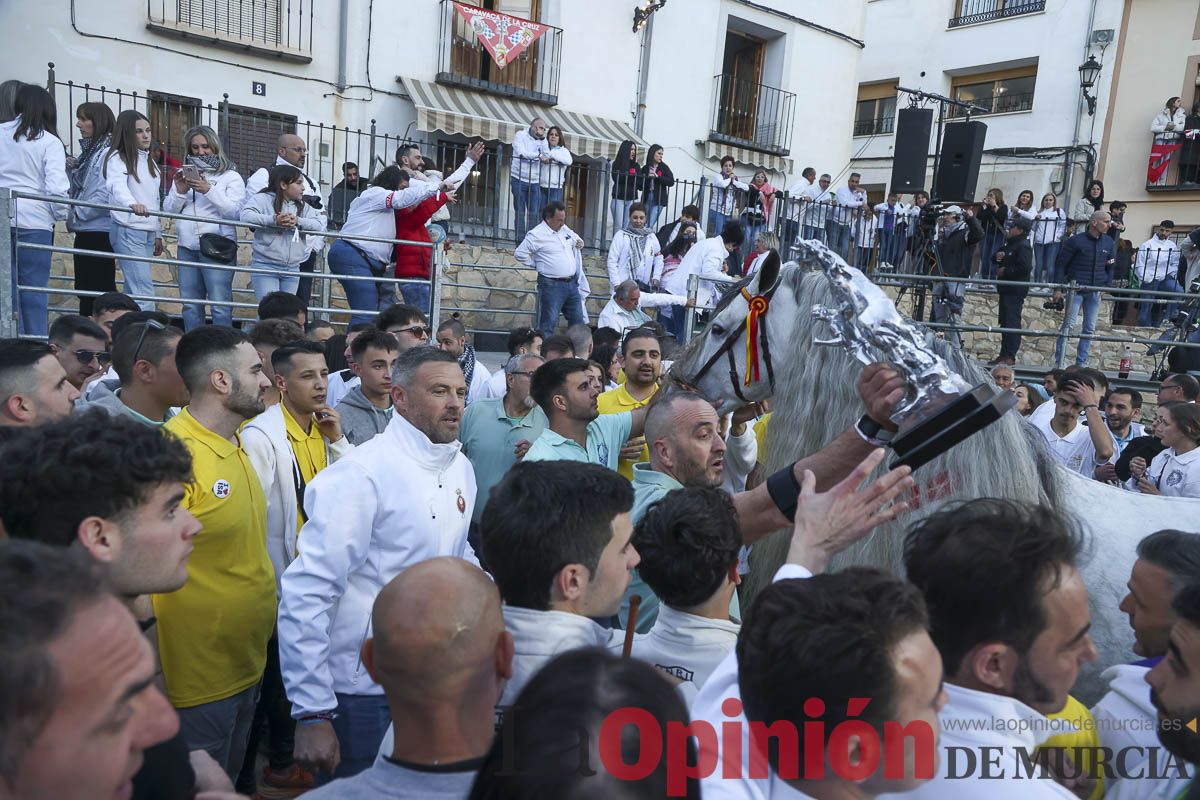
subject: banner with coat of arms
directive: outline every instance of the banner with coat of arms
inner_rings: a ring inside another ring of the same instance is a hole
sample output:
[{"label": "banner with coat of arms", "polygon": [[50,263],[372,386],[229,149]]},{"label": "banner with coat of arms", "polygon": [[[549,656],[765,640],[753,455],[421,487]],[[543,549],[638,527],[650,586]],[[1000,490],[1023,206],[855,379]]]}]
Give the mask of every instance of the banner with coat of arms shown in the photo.
[{"label": "banner with coat of arms", "polygon": [[454,6],[457,13],[471,29],[498,67],[503,69],[542,36],[549,29],[545,25],[455,1]]}]

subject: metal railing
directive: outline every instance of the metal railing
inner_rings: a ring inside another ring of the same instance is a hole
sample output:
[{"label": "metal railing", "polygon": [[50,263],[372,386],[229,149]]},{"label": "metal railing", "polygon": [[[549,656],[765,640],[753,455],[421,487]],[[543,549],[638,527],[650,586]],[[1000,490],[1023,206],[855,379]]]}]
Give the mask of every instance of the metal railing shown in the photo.
[{"label": "metal railing", "polygon": [[180,38],[201,39],[214,46],[240,51],[250,48],[263,50],[280,59],[304,62],[311,61],[313,30],[314,0],[147,0],[148,27],[155,32]]},{"label": "metal railing", "polygon": [[455,10],[453,0],[440,0],[441,10],[439,38],[437,82],[466,87],[551,105],[556,104],[558,96],[563,33],[562,29],[541,23],[547,30],[526,49],[500,67],[480,41],[479,35]]},{"label": "metal railing", "polygon": [[987,109],[984,113],[955,106],[948,110],[948,117],[955,118],[969,116],[985,116],[991,114],[1012,113],[1029,111],[1033,108],[1034,92],[1016,93],[1010,93],[1004,92],[993,96],[969,98],[961,98],[977,106]]},{"label": "metal railing", "polygon": [[760,150],[780,155],[788,155],[795,119],[796,95],[778,88],[735,78],[732,74],[725,73],[714,76],[714,101],[710,139],[717,142]]},{"label": "metal railing", "polygon": [[1148,169],[1146,184],[1147,191],[1200,191],[1200,132],[1196,127],[1153,135],[1150,163]]},{"label": "metal railing", "polygon": [[948,27],[954,28],[977,23],[1023,15],[1045,10],[1045,0],[958,0],[955,16],[949,20]]},{"label": "metal railing", "polygon": [[866,120],[859,120],[855,122],[852,135],[856,136],[879,135],[892,133],[894,129],[895,119],[894,115],[885,117]]}]

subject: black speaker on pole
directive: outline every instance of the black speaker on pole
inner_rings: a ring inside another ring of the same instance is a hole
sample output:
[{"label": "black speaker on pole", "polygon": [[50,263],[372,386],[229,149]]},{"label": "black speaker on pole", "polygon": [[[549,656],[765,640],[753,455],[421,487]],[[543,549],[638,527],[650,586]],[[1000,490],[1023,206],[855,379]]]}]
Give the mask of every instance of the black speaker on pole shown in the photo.
[{"label": "black speaker on pole", "polygon": [[934,197],[941,202],[974,202],[987,127],[984,123],[976,121],[966,121],[946,124],[940,156],[938,171],[934,188]]},{"label": "black speaker on pole", "polygon": [[890,191],[907,195],[926,188],[926,171],[928,160],[929,145],[934,113],[932,109],[916,108],[908,108],[899,110],[896,128],[893,162],[890,185]]}]

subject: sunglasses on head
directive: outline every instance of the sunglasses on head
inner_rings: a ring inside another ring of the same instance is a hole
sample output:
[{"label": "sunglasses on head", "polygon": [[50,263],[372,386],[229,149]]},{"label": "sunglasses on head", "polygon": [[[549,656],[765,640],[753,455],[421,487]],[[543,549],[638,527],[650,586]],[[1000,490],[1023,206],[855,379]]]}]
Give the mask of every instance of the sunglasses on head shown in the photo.
[{"label": "sunglasses on head", "polygon": [[106,351],[80,349],[71,351],[81,365],[89,365],[94,359],[102,366],[108,365],[111,361],[111,354]]}]

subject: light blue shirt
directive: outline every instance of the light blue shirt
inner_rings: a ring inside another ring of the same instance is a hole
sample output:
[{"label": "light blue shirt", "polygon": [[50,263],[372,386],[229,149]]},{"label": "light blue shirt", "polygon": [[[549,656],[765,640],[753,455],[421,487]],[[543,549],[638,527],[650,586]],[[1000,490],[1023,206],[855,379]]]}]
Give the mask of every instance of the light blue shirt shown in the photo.
[{"label": "light blue shirt", "polygon": [[459,438],[462,444],[462,451],[470,461],[476,478],[477,496],[472,519],[478,524],[490,491],[516,462],[514,449],[521,440],[536,442],[548,425],[542,410],[536,406],[520,419],[507,416],[502,397],[477,400],[468,406],[462,420]]},{"label": "light blue shirt", "polygon": [[632,426],[632,412],[601,415],[588,424],[586,433],[587,451],[573,440],[564,437],[547,427],[529,449],[523,461],[540,461],[563,460],[599,464],[615,471],[618,467],[620,449],[630,437]]}]

